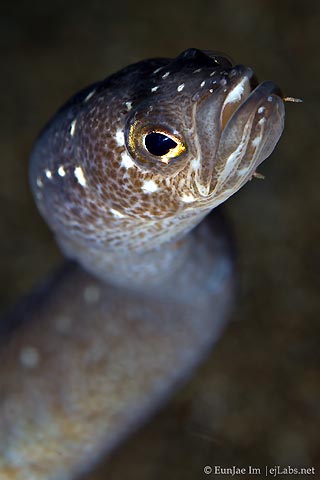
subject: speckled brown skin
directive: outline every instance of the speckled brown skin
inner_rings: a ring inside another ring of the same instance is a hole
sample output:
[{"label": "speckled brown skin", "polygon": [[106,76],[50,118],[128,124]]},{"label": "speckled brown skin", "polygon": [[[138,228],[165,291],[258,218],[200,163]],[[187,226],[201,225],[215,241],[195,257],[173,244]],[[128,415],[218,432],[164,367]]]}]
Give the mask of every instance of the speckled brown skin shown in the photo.
[{"label": "speckled brown skin", "polygon": [[[269,81],[252,90],[254,82],[251,69],[241,66],[232,67],[224,57],[190,48],[175,59],[150,60],[134,65],[83,91],[64,106],[45,129],[36,143],[31,160],[30,179],[37,203],[65,253],[80,262],[93,276],[75,268],[51,284],[51,288],[24,310],[22,322],[9,329],[0,351],[0,478],[6,480],[70,480],[91,466],[103,452],[108,452],[131,430],[150,414],[199,361],[222,330],[233,299],[233,271],[230,250],[221,226],[209,219],[187,235],[208,212],[235,192],[251,177],[255,169],[272,151],[282,132],[284,113],[278,88]],[[178,140],[184,147],[174,159],[158,158],[146,150],[142,133],[149,130],[160,129]]]},{"label": "speckled brown skin", "polygon": [[[31,157],[30,180],[39,209],[55,233],[59,243],[67,255],[77,260],[94,274],[118,284],[132,286],[132,273],[138,283],[145,286],[161,279],[170,269],[178,250],[169,246],[184,236],[216,206],[238,190],[252,175],[258,165],[271,153],[281,134],[283,127],[284,109],[278,88],[271,82],[262,83],[251,93],[255,81],[251,69],[240,65],[234,67],[223,57],[190,48],[175,59],[162,59],[148,60],[128,67],[105,80],[86,89],[68,102],[54,117],[38,139]],[[186,146],[186,151],[167,164],[160,161],[143,147],[142,130],[160,128],[177,136]],[[159,251],[160,245],[167,245]]]}]

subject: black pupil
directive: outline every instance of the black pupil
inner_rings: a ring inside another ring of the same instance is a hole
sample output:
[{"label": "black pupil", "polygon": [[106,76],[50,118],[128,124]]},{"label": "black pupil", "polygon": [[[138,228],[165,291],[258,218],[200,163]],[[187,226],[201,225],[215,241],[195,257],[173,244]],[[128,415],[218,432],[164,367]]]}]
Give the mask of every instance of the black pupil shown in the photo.
[{"label": "black pupil", "polygon": [[169,137],[161,133],[155,132],[151,132],[146,136],[145,141],[145,145],[148,151],[152,154],[156,156],[161,156],[166,155],[169,151],[177,146],[177,143]]}]

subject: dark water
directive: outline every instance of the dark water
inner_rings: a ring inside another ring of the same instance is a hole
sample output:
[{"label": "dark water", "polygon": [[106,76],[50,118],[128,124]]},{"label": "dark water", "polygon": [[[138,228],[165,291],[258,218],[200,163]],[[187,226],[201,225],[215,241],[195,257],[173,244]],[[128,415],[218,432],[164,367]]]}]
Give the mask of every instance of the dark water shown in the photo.
[{"label": "dark water", "polygon": [[189,46],[224,51],[237,61],[252,66],[260,79],[271,79],[279,83],[286,95],[302,97],[304,104],[287,106],[286,132],[275,153],[259,170],[267,176],[265,181],[252,181],[226,204],[225,209],[234,226],[238,249],[241,287],[233,322],[220,343],[206,363],[163,412],[116,453],[111,461],[85,480],[109,479],[204,479],[204,465],[249,466],[282,465],[320,467],[320,355],[319,274],[320,268],[319,239],[319,174],[320,170],[319,127],[319,53],[320,7],[317,1],[255,0],[131,2],[125,1],[91,2],[68,0],[51,2],[4,2],[0,19],[1,88],[0,129],[1,285],[0,308],[4,310],[62,260],[50,235],[35,209],[27,184],[28,153],[39,129],[61,103],[75,91],[129,63],[152,56],[174,56]]}]

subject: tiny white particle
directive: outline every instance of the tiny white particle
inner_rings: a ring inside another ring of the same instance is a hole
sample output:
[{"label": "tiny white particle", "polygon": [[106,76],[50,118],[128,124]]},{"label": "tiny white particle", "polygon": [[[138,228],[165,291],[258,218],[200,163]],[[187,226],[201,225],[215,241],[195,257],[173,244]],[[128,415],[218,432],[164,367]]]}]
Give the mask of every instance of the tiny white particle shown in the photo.
[{"label": "tiny white particle", "polygon": [[91,304],[95,303],[99,300],[100,296],[100,289],[95,285],[90,285],[85,288],[83,293],[83,297],[86,303]]},{"label": "tiny white particle", "polygon": [[209,92],[212,93],[213,93],[213,89],[210,89]]},{"label": "tiny white particle", "polygon": [[74,174],[77,179],[79,184],[84,187],[86,186],[86,181],[82,168],[79,166],[77,166],[74,170]]},{"label": "tiny white particle", "polygon": [[163,75],[162,76],[163,79],[167,78],[169,76],[170,72],[169,71],[167,72]]},{"label": "tiny white particle", "polygon": [[159,72],[163,67],[161,67],[157,68],[157,69],[153,71],[153,74],[155,74]]},{"label": "tiny white particle", "polygon": [[43,185],[42,181],[40,177],[38,177],[36,181],[37,186],[38,186],[40,189]]},{"label": "tiny white particle", "polygon": [[70,135],[73,137],[74,136],[76,124],[77,120],[76,119],[71,123],[70,130]]},{"label": "tiny white particle", "polygon": [[156,92],[158,90],[159,86],[156,86],[151,88],[151,92]]},{"label": "tiny white particle", "polygon": [[115,209],[111,208],[110,207],[110,211],[115,217],[122,218],[126,216],[122,214],[122,213]]},{"label": "tiny white particle", "polygon": [[126,168],[126,170],[135,166],[134,162],[133,161],[130,156],[129,156],[127,152],[123,152],[121,155],[121,162],[120,167],[122,167]]},{"label": "tiny white particle", "polygon": [[265,107],[261,106],[260,108],[259,106],[258,113],[261,114],[265,111]]},{"label": "tiny white particle", "polygon": [[86,102],[95,94],[95,90],[92,91],[85,97],[84,102]]},{"label": "tiny white particle", "polygon": [[141,188],[144,192],[148,193],[152,193],[158,190],[158,186],[155,181],[151,180],[148,180],[147,182],[146,180]]},{"label": "tiny white particle", "polygon": [[265,123],[266,121],[265,117],[261,118],[258,122],[258,125],[261,125]]},{"label": "tiny white particle", "polygon": [[46,177],[49,179],[53,178],[52,177],[52,172],[50,170],[46,169],[45,172]]},{"label": "tiny white particle", "polygon": [[127,108],[127,109],[129,112],[132,108],[132,102],[125,102],[125,104]]},{"label": "tiny white particle", "polygon": [[30,346],[26,346],[21,350],[20,355],[20,361],[22,365],[23,366],[27,368],[33,368],[37,366],[40,360],[40,356],[38,352],[34,347]]},{"label": "tiny white particle", "polygon": [[183,197],[182,195],[181,200],[185,203],[190,203],[195,201],[196,200],[194,196],[191,194],[183,194]]},{"label": "tiny white particle", "polygon": [[206,82],[204,81],[202,81],[200,85],[201,88],[204,87],[204,86]]},{"label": "tiny white particle", "polygon": [[184,89],[185,84],[184,83],[180,84],[177,88],[177,91],[180,92]]},{"label": "tiny white particle", "polygon": [[224,78],[223,77],[220,81],[220,84],[223,86],[225,86],[227,83],[226,79]]},{"label": "tiny white particle", "polygon": [[215,75],[216,73],[216,71],[212,71],[209,76],[211,77]]},{"label": "tiny white particle", "polygon": [[61,165],[58,169],[58,174],[62,177],[64,177],[66,173],[64,167],[62,166]]},{"label": "tiny white particle", "polygon": [[267,100],[268,102],[272,102],[273,101],[273,97],[271,96],[269,96]]},{"label": "tiny white particle", "polygon": [[197,69],[193,71],[193,73],[197,73],[201,72],[202,69],[200,68]]},{"label": "tiny white particle", "polygon": [[124,144],[124,134],[122,130],[119,129],[116,131],[115,138],[118,145],[119,146],[123,146]]}]

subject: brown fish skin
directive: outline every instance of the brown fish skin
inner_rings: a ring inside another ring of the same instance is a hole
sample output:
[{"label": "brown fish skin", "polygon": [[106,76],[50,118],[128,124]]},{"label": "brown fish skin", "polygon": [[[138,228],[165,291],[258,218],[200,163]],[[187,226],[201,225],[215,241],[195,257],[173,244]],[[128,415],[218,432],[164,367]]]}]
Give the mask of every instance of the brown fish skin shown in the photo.
[{"label": "brown fish skin", "polygon": [[174,59],[147,60],[128,67],[74,96],[53,118],[37,140],[31,157],[30,181],[37,204],[66,255],[78,261],[90,274],[75,266],[59,276],[39,295],[33,297],[7,319],[8,333],[3,333],[0,351],[0,478],[4,480],[72,480],[88,469],[105,453],[109,452],[167,398],[174,387],[186,378],[219,336],[227,321],[234,299],[234,276],[233,258],[225,228],[215,216],[196,226],[212,209],[238,190],[252,175],[257,167],[273,150],[283,130],[284,111],[279,89],[272,81],[258,85],[251,69],[242,65],[232,66],[225,56],[190,48]]},{"label": "brown fish skin", "polygon": [[[273,150],[283,130],[284,108],[277,86],[269,81],[255,87],[256,81],[250,68],[239,65],[233,67],[224,57],[189,49],[174,59],[159,59],[143,61],[127,68],[78,94],[61,109],[45,129],[36,143],[31,157],[30,180],[38,207],[54,232],[63,251],[94,274],[115,283],[132,286],[132,273],[142,288],[161,279],[175,262],[168,253],[168,242],[174,242],[184,236],[214,208],[234,193],[250,178],[257,167]],[[174,158],[165,158],[151,154],[144,145],[145,135],[155,130],[170,135],[185,149]],[[166,250],[159,251],[161,244],[166,244]]]}]

